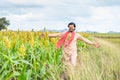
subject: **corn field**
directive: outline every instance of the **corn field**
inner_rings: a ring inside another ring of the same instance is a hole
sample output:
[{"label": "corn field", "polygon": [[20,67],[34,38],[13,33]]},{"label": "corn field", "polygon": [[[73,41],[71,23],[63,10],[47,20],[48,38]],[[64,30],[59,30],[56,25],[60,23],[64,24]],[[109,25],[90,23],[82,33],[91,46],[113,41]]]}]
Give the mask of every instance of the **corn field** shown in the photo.
[{"label": "corn field", "polygon": [[[89,46],[83,42],[79,41],[77,42],[78,50],[78,63],[74,71],[70,70],[66,71],[67,70],[61,60],[63,55],[62,54],[62,49],[56,49],[56,43],[58,39],[59,38],[49,38],[48,35],[50,33],[54,33],[45,31],[44,33],[45,37],[41,38],[40,35],[44,32],[39,31],[34,32],[26,31],[10,31],[2,32],[1,30],[0,35],[0,80],[62,80],[61,77],[61,76],[65,71],[68,72],[64,75],[67,75],[67,80],[120,80],[120,51],[118,47],[117,47],[113,44],[100,39],[96,41],[100,42],[101,46],[101,48],[97,49],[91,46]],[[82,33],[83,36],[92,40],[87,33]]]}]

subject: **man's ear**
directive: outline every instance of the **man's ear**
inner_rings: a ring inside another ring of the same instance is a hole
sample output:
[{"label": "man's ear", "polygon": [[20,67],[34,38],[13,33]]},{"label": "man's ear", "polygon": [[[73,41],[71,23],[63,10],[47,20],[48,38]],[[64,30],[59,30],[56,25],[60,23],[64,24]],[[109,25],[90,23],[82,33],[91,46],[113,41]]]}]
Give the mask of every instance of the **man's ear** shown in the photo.
[{"label": "man's ear", "polygon": [[76,29],[75,27],[74,30]]}]

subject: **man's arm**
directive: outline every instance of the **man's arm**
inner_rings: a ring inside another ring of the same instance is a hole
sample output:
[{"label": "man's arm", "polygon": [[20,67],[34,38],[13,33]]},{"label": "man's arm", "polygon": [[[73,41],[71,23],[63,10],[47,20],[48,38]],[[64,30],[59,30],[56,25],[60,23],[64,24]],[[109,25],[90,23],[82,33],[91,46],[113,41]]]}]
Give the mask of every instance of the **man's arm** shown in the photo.
[{"label": "man's arm", "polygon": [[[48,34],[48,37],[53,38],[57,37],[61,37],[64,33],[55,33],[53,34]],[[40,38],[43,38],[45,36],[43,32],[40,36]]]},{"label": "man's arm", "polygon": [[54,34],[49,34],[47,35],[51,38],[57,37],[61,37],[62,35],[62,33],[58,33]]},{"label": "man's arm", "polygon": [[90,45],[92,45],[98,48],[99,47],[100,47],[99,43],[95,43],[91,41],[86,38],[82,37],[84,36],[78,35],[78,40],[84,41],[86,43]]}]

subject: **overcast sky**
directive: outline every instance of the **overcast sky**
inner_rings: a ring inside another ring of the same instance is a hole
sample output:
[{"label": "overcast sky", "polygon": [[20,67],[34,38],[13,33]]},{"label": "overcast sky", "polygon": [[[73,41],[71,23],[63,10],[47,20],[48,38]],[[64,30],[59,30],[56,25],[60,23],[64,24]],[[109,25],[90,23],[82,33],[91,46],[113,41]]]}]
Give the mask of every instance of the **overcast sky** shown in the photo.
[{"label": "overcast sky", "polygon": [[120,0],[0,0],[0,17],[5,17],[9,20],[10,20],[11,25],[7,28],[14,30],[22,29],[25,30],[32,30],[30,29],[40,30],[46,27],[46,29],[48,29],[61,30],[66,28],[67,30],[67,26],[69,22],[73,22],[76,23],[76,30],[79,31],[93,31],[104,32],[113,31],[120,32]]}]

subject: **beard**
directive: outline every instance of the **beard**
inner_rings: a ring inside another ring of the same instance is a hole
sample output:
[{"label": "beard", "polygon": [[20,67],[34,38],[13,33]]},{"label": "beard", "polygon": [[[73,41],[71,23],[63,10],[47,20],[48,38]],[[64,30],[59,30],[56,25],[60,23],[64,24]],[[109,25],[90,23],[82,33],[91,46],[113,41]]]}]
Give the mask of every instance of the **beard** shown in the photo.
[{"label": "beard", "polygon": [[69,32],[72,32],[76,29],[69,29]]}]

